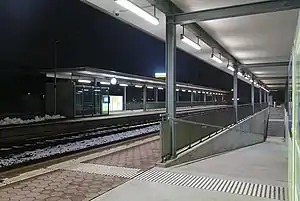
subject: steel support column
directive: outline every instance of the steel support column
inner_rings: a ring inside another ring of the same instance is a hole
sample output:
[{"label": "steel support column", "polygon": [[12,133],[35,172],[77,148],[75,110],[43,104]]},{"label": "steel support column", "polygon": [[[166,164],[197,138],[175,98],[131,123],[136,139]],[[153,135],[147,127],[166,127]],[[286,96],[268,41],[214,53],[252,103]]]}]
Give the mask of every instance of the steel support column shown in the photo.
[{"label": "steel support column", "polygon": [[146,108],[147,94],[147,89],[146,85],[143,85],[143,109],[145,112],[147,108]]},{"label": "steel support column", "polygon": [[206,94],[204,94],[204,99],[203,102],[204,100],[204,105],[206,105]]},{"label": "steel support column", "polygon": [[[254,104],[255,97],[253,96],[255,96],[254,89],[254,81],[253,81],[251,85],[251,97],[252,111],[254,115],[255,111]],[[251,79],[254,80],[253,78]]]},{"label": "steel support column", "polygon": [[[191,103],[193,103],[194,101],[194,94],[192,90],[191,95]],[[193,104],[191,104],[191,105],[192,105]]]},{"label": "steel support column", "polygon": [[235,112],[235,120],[237,123],[238,119],[238,102],[237,100],[238,96],[237,98],[238,93],[237,95],[238,85],[238,77],[237,72],[238,70],[236,66],[235,65],[235,70],[233,74],[234,74],[233,79],[233,105]]},{"label": "steel support column", "polygon": [[155,95],[154,93],[155,97],[155,101],[157,104],[158,100],[158,88],[154,88],[154,91]]},{"label": "steel support column", "polygon": [[[166,63],[165,65],[166,71],[166,108],[167,116],[170,118],[176,118],[176,98],[175,100],[176,94],[176,26],[174,22],[174,18],[172,17],[167,17],[166,20],[166,47],[165,49],[166,53],[165,57],[167,58],[165,59]],[[169,120],[170,133],[171,139],[171,157],[174,158],[176,157],[176,142],[175,123],[173,120]]]},{"label": "steel support column", "polygon": [[124,107],[123,105],[125,111],[126,109],[127,111],[127,88],[128,87],[124,86],[124,90],[123,101]]},{"label": "steel support column", "polygon": [[262,104],[262,90],[263,89],[259,88],[259,103]]}]

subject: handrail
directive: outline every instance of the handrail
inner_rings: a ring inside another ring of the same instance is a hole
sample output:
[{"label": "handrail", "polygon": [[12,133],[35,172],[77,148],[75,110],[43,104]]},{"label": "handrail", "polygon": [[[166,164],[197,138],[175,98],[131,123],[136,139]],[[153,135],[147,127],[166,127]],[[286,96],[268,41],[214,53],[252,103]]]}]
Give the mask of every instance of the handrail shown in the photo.
[{"label": "handrail", "polygon": [[214,125],[202,123],[196,122],[191,121],[187,120],[180,119],[168,117],[170,118],[167,119],[172,120],[176,122],[183,123],[198,125],[201,126],[207,126],[216,128],[223,129],[223,127],[221,126]]}]

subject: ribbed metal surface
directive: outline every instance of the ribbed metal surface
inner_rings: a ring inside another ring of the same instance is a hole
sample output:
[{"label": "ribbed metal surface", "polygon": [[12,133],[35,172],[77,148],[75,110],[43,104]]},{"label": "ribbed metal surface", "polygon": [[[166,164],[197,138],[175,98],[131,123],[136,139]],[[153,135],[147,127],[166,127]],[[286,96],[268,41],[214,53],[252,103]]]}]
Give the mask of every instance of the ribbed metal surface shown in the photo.
[{"label": "ribbed metal surface", "polygon": [[155,182],[173,185],[210,190],[229,193],[258,197],[265,198],[280,200],[287,200],[287,189],[283,187],[251,183],[247,182],[227,180],[214,178],[196,176],[177,173],[149,170],[138,176],[134,179],[150,182]]}]

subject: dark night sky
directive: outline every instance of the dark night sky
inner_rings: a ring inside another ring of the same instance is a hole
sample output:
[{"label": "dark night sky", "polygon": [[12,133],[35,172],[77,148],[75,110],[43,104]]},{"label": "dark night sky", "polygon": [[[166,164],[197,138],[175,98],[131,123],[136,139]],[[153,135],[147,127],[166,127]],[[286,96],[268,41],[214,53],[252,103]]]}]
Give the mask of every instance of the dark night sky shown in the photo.
[{"label": "dark night sky", "polygon": [[[1,90],[8,91],[7,88],[14,89],[20,93],[24,93],[30,90],[37,93],[42,93],[44,86],[42,76],[37,76],[40,68],[52,68],[53,64],[53,46],[55,40],[61,41],[58,47],[58,67],[64,67],[87,66],[106,69],[147,76],[151,76],[158,71],[164,71],[164,44],[163,42],[85,4],[77,0],[0,0],[0,23],[1,27],[0,48],[0,64],[1,84],[13,81],[14,84],[10,85],[6,84],[2,85]],[[227,74],[220,70],[209,65],[182,51],[178,50],[177,61],[177,80],[211,87],[224,89],[229,91],[232,87],[232,76]],[[250,85],[239,81],[241,95],[250,100]]]}]

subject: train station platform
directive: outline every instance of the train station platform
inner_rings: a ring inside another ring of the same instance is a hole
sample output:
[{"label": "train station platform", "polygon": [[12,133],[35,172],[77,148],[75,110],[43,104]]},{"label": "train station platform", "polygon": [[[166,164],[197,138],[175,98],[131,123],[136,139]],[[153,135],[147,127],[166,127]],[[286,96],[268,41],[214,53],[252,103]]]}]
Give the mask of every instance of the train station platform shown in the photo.
[{"label": "train station platform", "polygon": [[[274,136],[269,136],[265,142],[195,161],[168,168],[155,167],[160,158],[160,151],[159,136],[153,136],[134,141],[130,143],[104,149],[67,161],[5,179],[0,185],[0,200],[38,200],[85,200],[102,201],[125,200],[152,200],[175,200],[232,201],[240,201],[287,200],[288,195],[287,184],[287,145],[280,133],[281,129],[272,129]],[[271,109],[271,116],[275,119],[280,120],[276,116],[272,115],[275,110]]]},{"label": "train station platform", "polygon": [[196,200],[207,201],[240,201],[287,200],[287,148],[283,138],[277,137],[271,137],[264,143],[230,152],[203,160],[166,169],[158,168],[151,169],[137,176],[133,179],[120,186],[93,200],[94,201],[128,200],[135,201],[142,200],[146,201],[155,200],[169,200],[175,201],[188,200],[192,201]]}]

